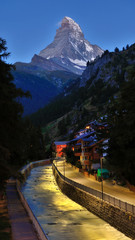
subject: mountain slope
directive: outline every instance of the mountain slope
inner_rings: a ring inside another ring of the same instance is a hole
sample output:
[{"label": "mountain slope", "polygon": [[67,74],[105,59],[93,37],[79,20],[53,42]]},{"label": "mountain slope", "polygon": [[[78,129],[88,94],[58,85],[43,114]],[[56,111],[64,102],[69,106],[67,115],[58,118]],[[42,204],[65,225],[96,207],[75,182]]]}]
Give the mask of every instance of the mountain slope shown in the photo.
[{"label": "mountain slope", "polygon": [[[58,97],[47,106],[35,114],[32,115],[31,118],[34,124],[44,126],[48,123],[71,112],[71,119],[75,119],[75,125],[81,123],[86,120],[90,119],[94,117],[98,114],[106,114],[106,107],[111,97],[114,96],[116,97],[123,85],[125,81],[132,79],[135,74],[135,44],[129,47],[130,48],[120,52],[110,52],[106,51],[101,57],[97,59],[93,62],[89,64],[84,72],[80,78],[76,80],[66,88],[63,94]],[[43,117],[48,113],[46,119]],[[76,117],[74,115],[76,111]]]},{"label": "mountain slope", "polygon": [[25,112],[24,110],[24,115],[32,114],[32,113],[37,111],[40,108],[45,106],[45,104],[49,103],[51,99],[53,99],[59,92],[57,88],[50,82],[46,79],[42,77],[37,77],[39,76],[29,74],[24,72],[16,72],[15,71],[14,76],[16,87],[21,88],[25,91],[27,91],[29,90],[32,96],[32,100],[31,98],[28,99],[24,98],[20,99],[20,100],[23,105]]},{"label": "mountain slope", "polygon": [[67,82],[69,82],[77,77],[75,74],[64,71],[55,71],[49,72],[51,71],[46,71],[40,67],[29,64],[21,63],[17,63],[16,66],[16,71],[12,71],[12,73],[14,77],[14,82],[16,85],[16,87],[21,88],[25,91],[30,91],[32,98],[29,99],[25,98],[20,99],[23,105],[24,109],[24,115],[32,114],[34,112],[38,111],[39,108],[42,108],[47,104],[56,96],[61,92],[62,92],[64,87]]}]

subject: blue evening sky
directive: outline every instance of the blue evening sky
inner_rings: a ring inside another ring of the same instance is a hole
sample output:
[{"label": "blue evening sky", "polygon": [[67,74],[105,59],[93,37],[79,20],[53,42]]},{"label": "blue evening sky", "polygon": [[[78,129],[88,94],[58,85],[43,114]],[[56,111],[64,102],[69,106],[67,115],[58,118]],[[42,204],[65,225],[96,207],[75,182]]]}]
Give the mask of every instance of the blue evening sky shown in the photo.
[{"label": "blue evening sky", "polygon": [[59,26],[59,22],[66,16],[70,17],[80,25],[86,39],[92,44],[96,44],[105,50],[113,51],[116,46],[120,49],[128,44],[130,45],[135,43],[135,0],[1,0],[0,7],[0,37],[6,39],[8,50],[12,55],[8,58],[7,62],[13,63],[17,61],[30,62],[34,54],[37,54],[49,44],[53,41],[56,31]]}]

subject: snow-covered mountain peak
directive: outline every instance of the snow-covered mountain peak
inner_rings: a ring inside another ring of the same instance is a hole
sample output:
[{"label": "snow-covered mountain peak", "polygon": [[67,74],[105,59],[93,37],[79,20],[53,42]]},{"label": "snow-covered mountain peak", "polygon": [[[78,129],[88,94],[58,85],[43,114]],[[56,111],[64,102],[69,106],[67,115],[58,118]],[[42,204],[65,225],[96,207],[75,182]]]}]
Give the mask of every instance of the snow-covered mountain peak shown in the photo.
[{"label": "snow-covered mountain peak", "polygon": [[77,74],[81,74],[86,67],[87,61],[93,61],[97,56],[101,56],[103,52],[103,50],[99,47],[95,45],[90,44],[90,42],[85,39],[82,31],[80,27],[74,20],[69,17],[65,16],[61,22],[61,24],[60,28],[56,30],[56,34],[53,42],[44,49],[39,53],[39,56],[47,60],[57,64],[57,68],[59,66],[58,65],[68,71],[73,72]]},{"label": "snow-covered mountain peak", "polygon": [[62,21],[61,20],[61,25],[59,29],[57,29],[56,33],[55,40],[60,39],[61,39],[61,36],[66,37],[64,38],[71,40],[69,39],[74,39],[79,40],[84,38],[83,32],[82,31],[80,27],[74,20],[69,17],[64,17]]},{"label": "snow-covered mountain peak", "polygon": [[79,25],[71,18],[66,16],[67,17],[64,17],[61,23],[61,28],[69,28],[74,31],[76,31],[82,33],[82,31]]}]

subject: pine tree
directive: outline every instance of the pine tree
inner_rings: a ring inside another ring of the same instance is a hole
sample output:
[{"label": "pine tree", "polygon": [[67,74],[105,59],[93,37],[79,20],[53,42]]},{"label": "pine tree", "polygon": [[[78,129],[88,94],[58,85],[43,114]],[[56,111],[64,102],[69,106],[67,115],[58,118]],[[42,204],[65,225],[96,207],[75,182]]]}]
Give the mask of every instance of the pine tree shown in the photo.
[{"label": "pine tree", "polygon": [[9,53],[7,53],[6,41],[0,38],[0,127],[1,131],[0,136],[0,154],[5,158],[4,156],[10,156],[10,159],[14,157],[17,153],[21,147],[20,145],[20,141],[22,128],[21,116],[23,112],[23,108],[22,106],[17,99],[19,97],[24,97],[22,96],[29,97],[29,93],[28,92],[24,93],[21,89],[17,89],[14,83],[13,82],[13,77],[11,73],[11,70],[15,67],[11,64],[7,64],[4,60],[9,56]]},{"label": "pine tree", "polygon": [[109,141],[108,156],[110,163],[118,168],[121,173],[131,184],[135,184],[135,129],[135,113],[134,109],[135,103],[135,81],[133,80],[128,81],[130,82],[125,83],[125,85],[122,90],[120,96],[112,102],[111,101],[111,106],[109,109],[108,115],[108,119],[110,126],[109,137]]},{"label": "pine tree", "polygon": [[10,55],[7,52],[6,41],[0,38],[0,188],[2,188],[4,184],[5,180],[9,178],[11,174],[11,169],[22,166],[27,163],[27,160],[36,160],[43,159],[45,151],[43,137],[40,129],[35,128],[27,118],[24,122],[23,118],[22,120],[23,107],[18,99],[21,97],[30,97],[30,92],[23,92],[22,89],[17,89],[13,81],[14,80],[11,71],[15,67],[11,64],[7,64],[4,60]]},{"label": "pine tree", "polygon": [[114,51],[117,53],[119,52],[119,48],[117,46]]},{"label": "pine tree", "polygon": [[129,48],[129,44],[127,44],[126,47],[127,51]]}]

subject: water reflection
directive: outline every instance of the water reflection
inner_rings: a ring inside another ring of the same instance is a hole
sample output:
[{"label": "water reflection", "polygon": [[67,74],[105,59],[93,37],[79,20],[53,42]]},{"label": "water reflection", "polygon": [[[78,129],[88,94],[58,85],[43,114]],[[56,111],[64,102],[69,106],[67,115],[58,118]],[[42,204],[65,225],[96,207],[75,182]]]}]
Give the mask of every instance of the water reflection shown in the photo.
[{"label": "water reflection", "polygon": [[129,240],[126,236],[112,227],[107,223],[91,213],[81,206],[74,202],[64,195],[61,192],[56,184],[55,180],[53,176],[51,166],[45,166],[43,167],[38,167],[32,170],[30,175],[25,185],[22,190],[24,195],[28,202],[31,208],[38,219],[43,228],[47,235],[50,240],[73,240],[71,239],[84,240]]}]

